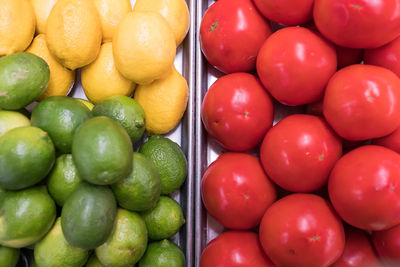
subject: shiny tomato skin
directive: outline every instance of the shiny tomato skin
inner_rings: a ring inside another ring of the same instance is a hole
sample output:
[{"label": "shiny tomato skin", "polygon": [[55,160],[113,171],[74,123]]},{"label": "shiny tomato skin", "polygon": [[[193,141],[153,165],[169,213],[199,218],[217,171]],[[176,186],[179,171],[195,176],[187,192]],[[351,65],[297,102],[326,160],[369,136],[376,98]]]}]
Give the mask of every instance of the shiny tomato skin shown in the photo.
[{"label": "shiny tomato skin", "polygon": [[342,256],[330,267],[377,267],[381,266],[379,262],[378,258],[370,241],[369,237],[366,232],[360,230],[352,227],[346,227],[345,230],[345,246]]},{"label": "shiny tomato skin", "polygon": [[293,25],[293,26],[305,23],[312,19],[312,13],[314,0],[277,0],[254,0],[255,4],[261,13],[268,19],[277,23],[289,26]]},{"label": "shiny tomato skin", "polygon": [[365,145],[357,148],[349,152],[339,159],[332,170],[328,182],[328,189],[331,202],[340,217],[349,224],[358,228],[366,230],[384,230],[400,223],[400,155],[393,151],[383,147],[372,145]]},{"label": "shiny tomato skin", "polygon": [[200,260],[200,267],[276,267],[268,258],[263,251],[258,239],[258,235],[255,233],[247,231],[228,231],[221,234],[210,242],[203,251]]},{"label": "shiny tomato skin", "polygon": [[245,73],[236,73],[224,76],[218,79],[209,89],[204,98],[202,106],[202,120],[206,130],[214,138],[224,147],[232,151],[245,151],[250,149],[259,144],[267,131],[272,125],[274,112],[272,99],[255,76]]},{"label": "shiny tomato skin", "polygon": [[341,46],[353,48],[376,48],[386,44],[396,38],[400,33],[400,5],[398,0],[377,0],[373,1],[369,0],[315,0],[313,15],[315,23],[320,32],[328,39],[334,43]]},{"label": "shiny tomato skin", "polygon": [[260,157],[264,168],[271,180],[284,189],[294,192],[311,192],[316,190],[326,184],[330,171],[342,153],[342,146],[340,138],[334,133],[324,119],[316,116],[301,114],[295,114],[284,118],[268,131],[260,148]]},{"label": "shiny tomato skin", "polygon": [[398,153],[400,153],[400,128],[397,128],[395,131],[388,135],[377,139],[372,140],[372,144],[383,146],[392,150]]},{"label": "shiny tomato skin", "polygon": [[276,199],[276,190],[274,185],[269,179],[265,173],[257,157],[244,153],[227,152],[218,157],[207,169],[203,176],[201,184],[201,193],[204,204],[209,214],[225,227],[230,229],[241,230],[250,229],[258,225],[265,211]]},{"label": "shiny tomato skin", "polygon": [[204,55],[209,63],[221,71],[226,73],[241,72],[248,72],[255,69],[256,59],[259,50],[264,42],[272,32],[268,22],[258,11],[251,0],[219,0],[209,7],[202,20],[200,28],[200,44]]},{"label": "shiny tomato skin", "polygon": [[[400,264],[400,224],[389,229],[382,231],[376,231],[372,233],[372,240],[375,248],[378,254],[382,260],[387,261],[397,261],[397,264]],[[395,266],[394,264],[390,266]]]},{"label": "shiny tomato skin", "polygon": [[391,71],[381,67],[369,65],[354,65],[344,68],[339,71],[330,79],[325,92],[323,107],[323,112],[326,119],[333,129],[342,137],[349,140],[355,141],[381,137],[389,134],[400,126],[400,79]]},{"label": "shiny tomato skin", "polygon": [[279,267],[323,267],[328,266],[335,262],[342,254],[345,244],[345,238],[343,226],[340,220],[334,212],[328,201],[316,195],[310,194],[298,194],[300,193],[287,196],[275,202],[266,212],[261,222],[259,230],[259,237],[264,250],[268,257]]},{"label": "shiny tomato skin", "polygon": [[281,103],[292,106],[307,104],[317,101],[321,99],[326,85],[331,76],[335,73],[337,66],[337,59],[334,47],[322,38],[308,29],[300,27],[288,27],[277,31],[270,36],[265,42],[260,50],[257,59],[257,72],[264,87],[269,91],[271,95]]}]

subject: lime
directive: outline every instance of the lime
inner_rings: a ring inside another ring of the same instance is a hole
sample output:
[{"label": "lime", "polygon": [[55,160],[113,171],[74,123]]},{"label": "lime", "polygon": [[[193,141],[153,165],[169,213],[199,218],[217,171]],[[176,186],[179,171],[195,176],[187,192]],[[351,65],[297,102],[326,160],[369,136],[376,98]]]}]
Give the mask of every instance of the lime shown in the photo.
[{"label": "lime", "polygon": [[20,251],[19,249],[0,246],[0,266],[5,267],[15,267],[19,259]]},{"label": "lime", "polygon": [[14,111],[10,111],[0,110],[0,138],[6,132],[17,127],[30,126],[30,120],[25,116],[18,112]]},{"label": "lime", "polygon": [[71,246],[66,240],[63,234],[61,227],[61,218],[58,218],[55,223],[53,227],[41,241],[37,243],[34,249],[34,255],[35,261],[39,267],[44,267],[82,267],[88,259],[88,251],[83,249]]},{"label": "lime", "polygon": [[93,110],[93,114],[96,116],[101,116],[101,115],[109,117],[121,124],[125,129],[129,135],[131,139],[132,143],[134,143],[141,139],[145,129],[145,115],[143,110],[141,106],[133,99],[127,96],[121,95],[115,95],[117,96],[112,96],[96,104]]},{"label": "lime", "polygon": [[50,138],[47,133],[38,128],[30,126],[25,126],[12,129],[0,137],[0,185],[3,189],[16,190],[25,188],[33,185],[39,182],[50,172],[55,160],[55,148]]},{"label": "lime", "polygon": [[32,125],[40,128],[49,133],[57,149],[64,153],[71,153],[71,148],[73,136],[76,129],[79,125],[91,117],[91,112],[84,104],[72,98],[65,96],[54,96],[46,98],[42,101],[33,109],[31,119]]},{"label": "lime", "polygon": [[131,140],[123,127],[108,117],[100,116],[88,120],[79,126],[74,137],[72,147],[72,154],[74,162],[82,179],[94,184],[103,185],[108,184],[112,184],[128,176],[132,170],[133,156],[133,150]]},{"label": "lime", "polygon": [[171,267],[185,267],[185,256],[181,249],[174,243],[166,239],[163,240],[156,242],[149,243],[146,252],[140,261],[137,267],[162,267],[166,266]]},{"label": "lime", "polygon": [[82,103],[88,108],[90,109],[88,110],[92,110],[94,108],[94,104],[90,102],[87,100],[79,98],[77,98],[75,99]]},{"label": "lime", "polygon": [[19,248],[31,245],[41,239],[50,229],[56,217],[56,207],[54,202],[48,194],[44,186],[40,186],[18,191],[7,191],[0,202],[0,244],[9,247]]},{"label": "lime", "polygon": [[92,254],[92,255],[89,259],[85,266],[88,267],[104,267],[104,265],[102,265],[100,261],[99,261],[95,255],[96,254]]},{"label": "lime", "polygon": [[180,228],[185,222],[182,210],[179,204],[173,199],[167,196],[161,196],[155,208],[154,208],[141,214],[146,224],[148,230],[149,238],[155,240],[167,239],[171,237],[178,232]]},{"label": "lime", "polygon": [[55,165],[50,173],[48,177],[47,182],[48,189],[50,194],[59,206],[63,206],[65,202],[68,197],[77,186],[84,181],[81,179],[73,161],[71,154],[63,154],[57,158]]},{"label": "lime", "polygon": [[114,193],[120,206],[131,211],[143,211],[154,208],[160,196],[161,185],[161,181],[157,170],[152,162],[140,153],[134,152],[133,155],[133,159],[134,165],[131,174],[126,178],[119,181],[111,186]]},{"label": "lime", "polygon": [[118,209],[117,216],[112,234],[111,234],[106,242],[95,250],[96,256],[103,265],[107,266],[118,267],[131,266],[138,262],[145,252],[148,239],[146,226],[142,218],[136,213],[122,209]]},{"label": "lime", "polygon": [[186,176],[187,162],[184,154],[179,145],[167,138],[163,137],[159,135],[154,135],[149,138],[149,140],[143,144],[139,151],[141,153],[150,159],[155,165],[160,175],[161,181],[161,194],[170,194],[179,189],[182,185],[185,180]]}]

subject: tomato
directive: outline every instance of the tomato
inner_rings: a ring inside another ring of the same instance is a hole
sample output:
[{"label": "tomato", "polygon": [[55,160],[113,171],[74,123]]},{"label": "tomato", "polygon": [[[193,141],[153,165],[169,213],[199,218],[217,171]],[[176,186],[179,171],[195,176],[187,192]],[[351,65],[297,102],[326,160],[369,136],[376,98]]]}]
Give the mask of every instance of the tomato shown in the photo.
[{"label": "tomato", "polygon": [[338,63],[338,69],[355,64],[359,64],[362,62],[363,58],[363,50],[361,49],[356,49],[339,46],[336,45],[335,47],[337,55]]},{"label": "tomato", "polygon": [[228,152],[221,155],[210,165],[204,174],[201,184],[201,193],[204,205],[211,216],[212,216],[225,227],[239,230],[252,228],[258,225],[267,208],[276,200],[276,192],[275,187],[264,172],[258,158],[249,154]]},{"label": "tomato", "polygon": [[395,131],[388,135],[377,139],[372,140],[372,144],[383,146],[393,150],[398,153],[400,153],[400,128],[397,128]]},{"label": "tomato", "polygon": [[295,25],[302,24],[312,19],[312,13],[314,0],[295,0],[297,1],[289,0],[254,0],[254,2],[257,7],[264,16],[270,20],[284,25]]},{"label": "tomato", "polygon": [[220,0],[209,7],[202,20],[200,28],[200,43],[202,51],[208,62],[220,70],[226,73],[241,72],[247,72],[255,69],[256,58],[260,48],[264,42],[271,33],[270,25],[258,11],[251,0]]},{"label": "tomato", "polygon": [[400,5],[399,0],[315,0],[313,14],[315,23],[320,32],[328,39],[341,46],[356,48],[376,48],[389,42],[396,38],[400,33]]},{"label": "tomato", "polygon": [[324,119],[316,116],[300,114],[296,114],[287,117],[278,122],[266,135],[260,149],[260,156],[264,169],[272,180],[281,187],[292,192],[310,192],[316,190],[326,184],[330,172],[336,161],[340,158],[342,151],[342,146],[340,138],[332,131]]},{"label": "tomato", "polygon": [[270,36],[265,42],[260,50],[257,59],[257,72],[263,85],[271,94],[275,98],[281,103],[292,106],[305,104],[314,102],[321,99],[326,85],[331,76],[335,73],[337,66],[337,62],[336,53],[334,47],[322,38],[308,29],[300,27],[288,27],[277,31]]},{"label": "tomato", "polygon": [[380,265],[379,261],[367,234],[364,232],[355,228],[347,227],[349,228],[345,228],[345,247],[343,253],[339,259],[330,267],[379,267]]},{"label": "tomato", "polygon": [[258,237],[256,233],[245,231],[229,231],[221,234],[210,242],[203,251],[200,260],[200,267],[273,267],[275,266],[267,257],[263,251],[258,239]]},{"label": "tomato", "polygon": [[379,256],[385,261],[397,261],[397,265],[390,265],[393,266],[400,266],[400,224],[394,227],[383,231],[379,231],[373,232],[372,236],[372,240],[376,250]]},{"label": "tomato", "polygon": [[277,201],[267,210],[261,222],[259,232],[259,237],[263,248],[268,257],[278,266],[287,267],[317,267],[328,266],[336,261],[342,253],[345,245],[345,239],[343,225],[330,206],[329,202],[318,196],[310,194],[292,194]]},{"label": "tomato", "polygon": [[365,64],[375,65],[384,67],[392,71],[400,77],[400,37],[387,44],[381,47],[374,49],[370,49],[365,51],[364,60]]},{"label": "tomato", "polygon": [[336,164],[332,170],[329,178],[328,185],[329,196],[334,207],[341,218],[349,224],[362,229],[369,230],[384,230],[400,223],[400,155],[393,151],[383,147],[371,145],[366,145],[355,149],[344,155]]},{"label": "tomato", "polygon": [[324,98],[323,109],[324,116],[328,122],[337,133],[344,138],[350,140],[364,140],[381,137],[389,134],[400,126],[400,79],[393,72],[381,67],[369,65],[353,65],[342,69],[335,74],[330,80],[327,86]]},{"label": "tomato", "polygon": [[223,146],[228,149],[234,151],[244,151],[252,148],[260,143],[268,129],[272,126],[273,118],[273,104],[272,99],[255,76],[245,73],[236,73],[221,77],[211,86],[205,96],[202,106],[202,120],[207,132]]}]

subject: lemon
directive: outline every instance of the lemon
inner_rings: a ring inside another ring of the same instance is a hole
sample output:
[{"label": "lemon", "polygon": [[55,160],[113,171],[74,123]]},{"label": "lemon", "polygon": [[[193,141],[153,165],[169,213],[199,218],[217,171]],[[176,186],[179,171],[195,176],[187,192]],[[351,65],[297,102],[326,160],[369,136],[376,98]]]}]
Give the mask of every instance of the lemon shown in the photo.
[{"label": "lemon", "polygon": [[100,18],[93,2],[88,0],[58,0],[51,11],[48,20],[46,28],[46,40],[50,51],[62,65],[72,70],[82,67],[89,64],[95,60],[100,50],[102,35]]},{"label": "lemon", "polygon": [[94,0],[94,5],[95,3],[97,9],[100,16],[103,36],[103,42],[107,42],[111,41],[114,34],[115,29],[127,13],[129,13],[132,9],[130,2],[130,0]]},{"label": "lemon", "polygon": [[135,12],[157,12],[166,19],[172,30],[174,34],[177,47],[182,41],[183,41],[189,29],[189,20],[190,14],[185,0],[136,0],[133,10]]},{"label": "lemon", "polygon": [[117,68],[124,77],[138,84],[148,84],[155,80],[160,78],[168,72],[172,67],[174,61],[176,50],[176,45],[174,35],[166,20],[160,14],[153,12],[131,12],[123,19],[117,28],[113,38],[113,51],[115,63]]},{"label": "lemon", "polygon": [[35,15],[31,3],[27,0],[0,0],[0,56],[12,54],[12,53],[24,51],[30,44],[33,38],[35,30]]},{"label": "lemon", "polygon": [[144,109],[146,121],[146,130],[148,134],[164,134],[170,131],[178,124],[186,110],[189,92],[187,82],[177,70],[174,69],[164,77],[148,85],[139,85],[135,91],[134,98],[142,107]]},{"label": "lemon", "polygon": [[115,66],[112,50],[113,43],[106,43],[101,46],[100,53],[96,60],[89,65],[83,68],[81,74],[82,87],[88,99],[93,103],[97,103],[113,95],[121,95],[130,96],[132,93],[136,85],[131,81],[125,78],[120,74]]},{"label": "lemon", "polygon": [[30,0],[33,7],[36,18],[36,34],[45,33],[46,29],[47,20],[51,10],[57,1],[58,0]]},{"label": "lemon", "polygon": [[76,98],[79,102],[83,103],[85,106],[89,108],[89,110],[92,110],[94,108],[94,104],[90,102],[89,101],[84,99]]},{"label": "lemon", "polygon": [[38,100],[42,100],[48,97],[52,96],[63,95],[67,95],[73,85],[75,77],[75,71],[69,70],[60,64],[49,51],[46,42],[46,38],[44,34],[40,34],[35,37],[31,45],[26,51],[27,52],[34,54],[40,57],[45,60],[49,67],[50,71],[50,78],[49,83],[46,89],[39,98]]}]

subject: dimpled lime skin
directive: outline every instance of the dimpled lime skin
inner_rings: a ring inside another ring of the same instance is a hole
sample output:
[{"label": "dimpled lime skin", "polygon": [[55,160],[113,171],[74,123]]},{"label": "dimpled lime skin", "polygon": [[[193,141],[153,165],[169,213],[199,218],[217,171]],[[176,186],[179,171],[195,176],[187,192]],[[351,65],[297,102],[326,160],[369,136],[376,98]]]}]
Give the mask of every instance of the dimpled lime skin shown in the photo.
[{"label": "dimpled lime skin", "polygon": [[20,250],[15,248],[11,248],[2,246],[0,246],[0,266],[5,267],[15,267],[19,259],[20,254]]},{"label": "dimpled lime skin", "polygon": [[56,207],[54,202],[47,192],[45,186],[39,186],[17,191],[8,191],[4,194],[0,203],[0,244],[9,247],[19,248],[28,246],[40,240],[50,229],[56,217]]},{"label": "dimpled lime skin", "polygon": [[145,254],[139,262],[138,267],[162,267],[166,266],[171,267],[183,267],[186,265],[185,261],[185,256],[181,249],[174,243],[166,239],[162,240],[163,241],[153,242],[149,243]]}]

